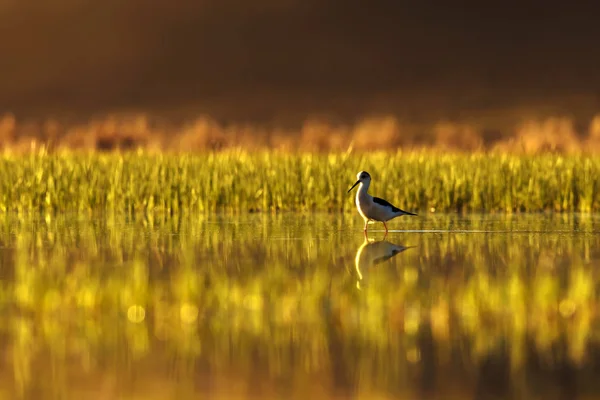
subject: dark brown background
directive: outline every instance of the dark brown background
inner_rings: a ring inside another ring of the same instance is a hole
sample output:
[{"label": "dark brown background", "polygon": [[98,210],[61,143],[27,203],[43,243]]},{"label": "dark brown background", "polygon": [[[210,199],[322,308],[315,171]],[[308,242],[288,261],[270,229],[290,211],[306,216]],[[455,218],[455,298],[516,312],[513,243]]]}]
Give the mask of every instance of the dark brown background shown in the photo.
[{"label": "dark brown background", "polygon": [[76,115],[81,117],[117,110],[135,110],[178,114],[206,112],[222,121],[294,121],[316,113],[351,119],[370,113],[393,113],[406,119],[454,118],[485,113],[538,112],[587,118],[600,109],[600,25],[597,6],[564,2],[444,2],[434,5],[428,2],[299,0],[109,0],[97,1],[75,0],[32,1],[0,0],[0,112],[11,111],[18,116]]}]

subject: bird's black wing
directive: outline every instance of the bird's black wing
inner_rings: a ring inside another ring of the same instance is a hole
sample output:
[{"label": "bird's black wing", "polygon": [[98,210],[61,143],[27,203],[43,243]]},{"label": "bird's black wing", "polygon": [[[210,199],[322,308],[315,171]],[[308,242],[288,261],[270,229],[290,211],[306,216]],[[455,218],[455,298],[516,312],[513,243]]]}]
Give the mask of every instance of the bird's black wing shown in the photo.
[{"label": "bird's black wing", "polygon": [[382,206],[389,207],[394,212],[400,212],[406,215],[416,215],[416,214],[405,211],[398,208],[387,201],[383,199],[377,197],[373,197],[373,201],[378,204]]}]

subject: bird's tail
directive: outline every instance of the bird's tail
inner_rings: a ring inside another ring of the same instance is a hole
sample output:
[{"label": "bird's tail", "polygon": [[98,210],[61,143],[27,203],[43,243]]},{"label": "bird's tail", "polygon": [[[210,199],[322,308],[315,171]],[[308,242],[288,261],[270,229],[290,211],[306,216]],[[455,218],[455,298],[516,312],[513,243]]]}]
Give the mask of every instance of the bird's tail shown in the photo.
[{"label": "bird's tail", "polygon": [[399,215],[404,215],[417,216],[417,214],[402,210],[400,210],[398,211]]}]

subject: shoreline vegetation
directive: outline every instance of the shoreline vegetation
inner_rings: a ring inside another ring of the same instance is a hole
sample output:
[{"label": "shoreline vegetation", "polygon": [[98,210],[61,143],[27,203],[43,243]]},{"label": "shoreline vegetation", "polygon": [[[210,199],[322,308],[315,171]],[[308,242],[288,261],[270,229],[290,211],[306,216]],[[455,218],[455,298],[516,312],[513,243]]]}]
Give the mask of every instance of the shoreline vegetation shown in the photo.
[{"label": "shoreline vegetation", "polygon": [[437,119],[426,123],[406,120],[389,115],[365,117],[350,123],[342,123],[329,118],[308,118],[303,122],[292,125],[277,124],[223,123],[205,115],[189,118],[164,119],[144,113],[109,114],[92,118],[86,121],[72,121],[53,119],[18,119],[12,113],[0,114],[0,150],[12,153],[26,153],[36,148],[43,147],[52,151],[63,149],[106,152],[117,150],[130,150],[143,149],[147,151],[169,153],[210,151],[237,148],[253,151],[273,150],[291,152],[304,151],[324,153],[346,151],[351,147],[356,152],[436,149],[461,152],[486,151],[516,154],[534,154],[550,152],[565,154],[600,154],[600,113],[583,120],[562,115],[531,118],[512,116],[482,116],[459,120]]},{"label": "shoreline vegetation", "polygon": [[513,213],[518,212],[569,212],[588,213],[600,210],[600,156],[547,154],[529,155],[477,152],[467,154],[421,151],[357,153],[350,151],[325,154],[311,153],[292,154],[274,151],[249,151],[236,149],[185,155],[155,154],[145,151],[97,153],[50,152],[42,148],[28,154],[5,153],[0,156],[0,212],[10,213],[105,212],[137,216],[225,212],[234,213],[257,212],[355,212],[353,194],[347,193],[359,170],[368,170],[373,177],[372,194],[388,199],[399,207],[419,214],[459,212]]}]

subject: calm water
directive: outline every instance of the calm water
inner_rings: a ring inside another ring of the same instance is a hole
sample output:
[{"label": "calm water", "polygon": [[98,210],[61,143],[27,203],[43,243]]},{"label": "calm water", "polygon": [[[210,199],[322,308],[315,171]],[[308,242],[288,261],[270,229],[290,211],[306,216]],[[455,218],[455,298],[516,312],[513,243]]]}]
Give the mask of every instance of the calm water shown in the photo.
[{"label": "calm water", "polygon": [[133,221],[114,217],[66,216],[50,219],[17,219],[4,215],[0,220],[0,281],[1,333],[0,399],[26,398],[31,399],[307,399],[588,399],[600,397],[599,371],[600,318],[598,314],[600,217],[575,215],[447,216],[428,215],[394,220],[385,241],[381,225],[372,225],[369,241],[365,241],[359,215],[257,215],[196,217]]}]

